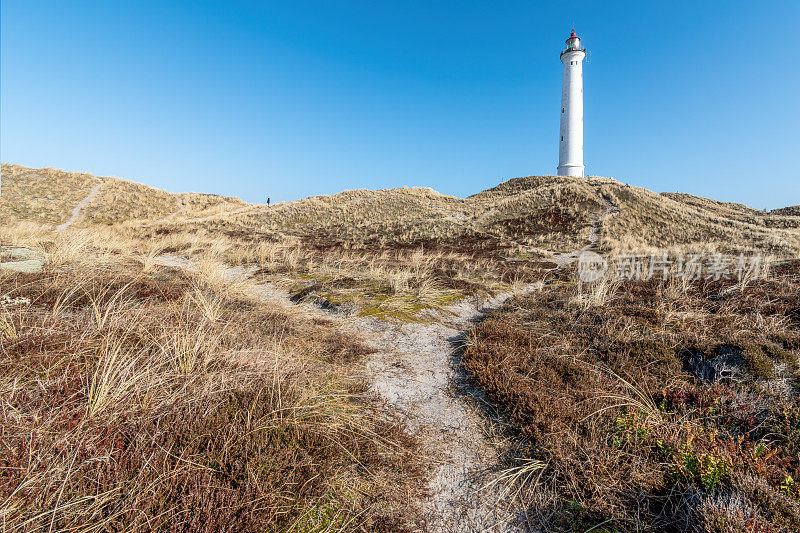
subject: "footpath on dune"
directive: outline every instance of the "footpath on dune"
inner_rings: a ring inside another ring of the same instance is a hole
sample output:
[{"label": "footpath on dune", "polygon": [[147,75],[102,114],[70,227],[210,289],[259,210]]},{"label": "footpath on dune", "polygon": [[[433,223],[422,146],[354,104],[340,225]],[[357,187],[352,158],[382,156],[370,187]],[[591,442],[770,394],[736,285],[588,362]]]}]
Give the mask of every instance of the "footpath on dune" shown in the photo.
[{"label": "footpath on dune", "polygon": [[[430,478],[426,497],[422,504],[425,523],[420,525],[430,531],[457,532],[488,531],[521,531],[527,529],[524,510],[514,509],[513,489],[503,482],[501,452],[493,442],[490,426],[494,423],[486,408],[489,404],[479,392],[470,387],[468,378],[460,368],[461,347],[470,329],[485,316],[516,294],[535,291],[543,285],[539,282],[525,287],[516,293],[509,292],[483,300],[465,299],[429,316],[429,323],[399,323],[367,317],[344,316],[309,302],[294,302],[286,292],[271,284],[258,284],[252,290],[251,296],[263,301],[303,307],[310,313],[324,315],[337,321],[342,330],[359,337],[374,351],[368,358],[365,368],[370,388],[388,408],[399,414],[422,443],[422,453],[430,466]],[[576,260],[580,252],[596,248],[602,222],[618,210],[606,200],[606,210],[594,216],[587,245],[577,251],[553,256],[558,269]],[[195,267],[189,260],[176,256],[163,256],[155,259],[161,265],[191,269]],[[250,277],[256,268],[232,267],[225,274],[232,279]]]},{"label": "footpath on dune", "polygon": [[[302,308],[310,314],[323,315],[338,322],[343,331],[361,338],[373,352],[368,357],[364,370],[371,389],[388,408],[403,418],[410,432],[418,437],[422,445],[421,453],[430,466],[430,478],[426,499],[422,502],[425,530],[446,532],[515,531],[524,529],[522,521],[517,518],[508,499],[509,490],[495,479],[502,460],[488,437],[487,418],[482,411],[484,401],[479,393],[471,388],[459,365],[460,347],[469,329],[489,312],[514,295],[511,291],[483,301],[465,299],[431,315],[428,323],[400,323],[368,317],[343,316],[309,302],[294,302],[287,292],[271,284],[259,284],[250,289],[250,295],[261,301]],[[160,265],[191,270],[197,268],[190,260],[179,256],[161,256],[154,259]],[[252,275],[256,268],[231,267],[225,273],[229,279],[243,279]],[[537,289],[541,284],[533,284],[521,290],[530,291]]]},{"label": "footpath on dune", "polygon": [[[470,329],[480,320],[515,294],[534,291],[543,285],[539,282],[525,287],[516,293],[504,293],[481,301],[475,298],[465,299],[429,316],[426,323],[400,323],[366,317],[345,316],[311,303],[291,301],[288,293],[272,284],[258,284],[251,288],[251,296],[263,302],[300,307],[313,314],[323,315],[336,321],[342,330],[359,337],[373,350],[365,365],[366,376],[372,390],[388,408],[401,416],[409,429],[422,443],[422,454],[429,465],[430,473],[426,498],[421,502],[424,519],[423,529],[430,531],[455,532],[490,531],[519,531],[527,529],[524,510],[514,508],[512,488],[503,481],[501,452],[493,442],[489,404],[479,392],[470,387],[468,378],[460,368],[461,347]],[[593,217],[587,245],[577,251],[553,256],[558,269],[574,262],[580,253],[596,247],[602,222],[619,210],[605,199],[606,210]],[[190,259],[173,255],[154,258],[161,265],[189,270],[198,268]],[[71,218],[56,230],[61,231],[73,223],[99,190],[100,183],[74,208]],[[256,268],[232,267],[225,272],[229,279],[244,279],[252,276]],[[11,263],[31,258],[5,250]]]},{"label": "footpath on dune", "polygon": [[[426,454],[434,465],[429,486],[429,498],[423,503],[428,528],[433,531],[515,531],[527,529],[523,510],[514,509],[513,491],[499,476],[502,466],[499,451],[491,439],[491,419],[484,408],[488,403],[480,392],[472,388],[460,366],[461,346],[472,326],[515,294],[510,291],[481,302],[470,299],[463,300],[433,315],[433,323],[395,323],[373,319],[361,319],[348,323],[348,329],[366,338],[367,345],[375,350],[366,366],[372,390],[405,417],[410,429],[423,439]],[[576,260],[580,252],[596,248],[602,222],[618,210],[606,199],[605,212],[595,215],[587,245],[573,252],[555,255],[554,261],[560,269]],[[542,287],[542,282],[525,286],[518,294],[535,291]]]},{"label": "footpath on dune", "polygon": [[55,228],[54,232],[59,232],[63,231],[72,225],[78,218],[82,210],[87,207],[99,192],[102,186],[102,182],[98,180],[98,182],[90,191],[87,196],[80,201],[73,209],[69,219]]},{"label": "footpath on dune", "polygon": [[[48,260],[47,254],[27,248],[15,246],[0,246],[0,269],[5,270],[24,273],[36,273],[42,270],[43,266]],[[67,229],[79,218],[81,211],[85,208],[92,202],[99,192],[102,186],[102,181],[98,180],[89,192],[72,210],[69,219],[54,228],[54,233],[59,233]]]}]

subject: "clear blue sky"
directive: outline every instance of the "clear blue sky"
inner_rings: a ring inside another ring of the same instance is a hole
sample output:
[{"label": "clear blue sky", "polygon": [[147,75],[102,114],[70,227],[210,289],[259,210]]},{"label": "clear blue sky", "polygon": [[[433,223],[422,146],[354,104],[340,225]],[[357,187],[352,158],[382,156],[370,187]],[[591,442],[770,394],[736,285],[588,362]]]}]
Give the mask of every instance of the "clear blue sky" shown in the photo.
[{"label": "clear blue sky", "polygon": [[800,2],[487,2],[397,1],[392,2],[102,1],[2,0],[0,66],[0,157],[7,162],[121,176],[175,192],[198,191],[240,196],[248,201],[285,200],[361,187],[430,186],[444,193],[465,196],[516,176],[554,173],[557,164],[561,71],[558,55],[573,23],[592,57],[584,69],[585,113],[585,157],[588,171],[659,191],[681,191],[768,209],[800,203]]}]

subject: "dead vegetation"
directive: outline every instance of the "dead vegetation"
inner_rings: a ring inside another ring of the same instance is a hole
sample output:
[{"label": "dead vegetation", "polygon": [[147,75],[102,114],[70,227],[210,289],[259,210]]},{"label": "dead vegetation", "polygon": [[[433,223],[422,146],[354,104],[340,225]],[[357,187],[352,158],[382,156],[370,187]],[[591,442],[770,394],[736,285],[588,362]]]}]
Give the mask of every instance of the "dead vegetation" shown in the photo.
[{"label": "dead vegetation", "polygon": [[678,249],[703,253],[747,253],[756,252],[786,258],[800,257],[800,217],[763,212],[738,204],[729,204],[687,195],[662,194],[658,195],[644,189],[632,187],[624,187],[606,191],[613,204],[620,206],[620,213],[603,226],[603,235],[609,242],[609,248],[617,252],[628,251],[647,251],[655,249]]},{"label": "dead vegetation", "polygon": [[180,209],[179,197],[166,192],[129,181],[116,178],[104,178],[102,186],[96,199],[87,206],[81,218],[81,225],[88,226],[100,224],[109,225],[130,220],[156,220],[164,217]]},{"label": "dead vegetation", "polygon": [[111,177],[96,177],[90,174],[63,171],[50,168],[34,169],[3,163],[2,168],[2,194],[0,198],[0,222],[9,226],[25,222],[36,222],[43,229],[48,227],[52,228],[68,219],[73,208],[100,182],[101,186],[99,193],[81,213],[75,227],[142,225],[173,215],[179,215],[186,219],[201,218],[231,211],[248,205],[239,199],[198,193],[173,194],[127,180]]},{"label": "dead vegetation", "polygon": [[359,362],[368,351],[357,341],[338,333],[331,322],[258,300],[244,280],[228,278],[213,259],[192,273],[154,266],[139,258],[97,245],[97,236],[73,232],[70,238],[58,236],[47,246],[54,260],[40,274],[24,275],[0,271],[0,399],[0,522],[4,531],[67,530],[77,528],[102,530],[239,531],[323,531],[347,529],[384,530],[403,529],[414,520],[413,496],[419,489],[419,466],[414,456],[415,444],[389,415],[376,410],[359,376]]},{"label": "dead vegetation", "polygon": [[[478,384],[506,409],[522,447],[503,478],[514,482],[539,523],[552,529],[634,530],[787,531],[798,527],[798,419],[795,389],[800,314],[796,262],[774,271],[773,280],[734,286],[729,282],[572,284],[564,271],[552,272],[554,254],[584,247],[600,214],[615,209],[599,226],[599,253],[759,253],[783,259],[800,257],[800,217],[794,208],[766,212],[687,195],[654,193],[605,178],[530,177],[513,179],[463,200],[421,188],[346,192],[267,207],[212,195],[170,194],[121,180],[3,165],[0,244],[26,246],[49,258],[45,271],[37,275],[1,274],[2,307],[0,381],[3,391],[2,520],[10,527],[66,528],[85,521],[104,528],[335,530],[403,528],[415,518],[411,502],[422,483],[413,444],[393,421],[374,411],[357,375],[364,348],[323,321],[258,301],[250,291],[255,282],[283,288],[295,302],[312,301],[337,312],[401,321],[424,320],[456,300],[504,291],[546,278],[556,282],[529,296],[514,299],[470,336],[464,361]],[[69,230],[54,236],[52,231],[100,178],[102,189]],[[158,266],[164,256],[195,265],[188,273]],[[231,265],[255,272],[251,281],[227,275]]]},{"label": "dead vegetation", "polygon": [[[739,204],[724,203],[684,194],[658,194],[608,178],[576,178],[549,176],[516,178],[465,199],[446,196],[425,187],[374,191],[364,190],[347,191],[331,196],[317,196],[269,207],[235,199],[195,193],[176,195],[123,180],[45,169],[39,170],[3,164],[2,219],[6,225],[31,220],[53,224],[66,220],[69,211],[99,179],[104,183],[100,193],[81,216],[76,226],[109,225],[131,231],[144,225],[161,233],[203,233],[254,241],[296,239],[312,250],[330,253],[340,249],[370,252],[395,249],[439,251],[491,258],[499,264],[546,258],[549,254],[575,250],[585,242],[593,216],[612,204],[619,212],[602,226],[600,249],[607,252],[646,251],[653,249],[679,249],[706,252],[756,251],[781,257],[800,255],[800,217],[794,207],[765,212]],[[148,240],[153,236],[145,231],[140,237]]]},{"label": "dead vegetation", "polygon": [[800,262],[794,261],[775,268],[770,279],[737,286],[731,280],[685,283],[678,280],[588,284],[554,283],[533,294],[515,299],[472,331],[462,362],[480,387],[501,404],[518,431],[519,457],[539,465],[538,484],[523,487],[531,513],[547,529],[583,531],[589,528],[619,531],[796,531],[800,526],[800,493],[795,481],[800,473],[800,407],[797,397],[800,339]]},{"label": "dead vegetation", "polygon": [[0,223],[4,226],[18,223],[24,221],[39,226],[46,226],[52,228],[68,219],[71,211],[78,202],[86,196],[97,182],[88,175],[61,171],[49,168],[43,169],[31,169],[12,165],[2,164],[2,179],[0,199]]},{"label": "dead vegetation", "polygon": [[770,214],[776,215],[800,217],[800,206],[790,206],[783,208],[777,209],[770,211]]}]

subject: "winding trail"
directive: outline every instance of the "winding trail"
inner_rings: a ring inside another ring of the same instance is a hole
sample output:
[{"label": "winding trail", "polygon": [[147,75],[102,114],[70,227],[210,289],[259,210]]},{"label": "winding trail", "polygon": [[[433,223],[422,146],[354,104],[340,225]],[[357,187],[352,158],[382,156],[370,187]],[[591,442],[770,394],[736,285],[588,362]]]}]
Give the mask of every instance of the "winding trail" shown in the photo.
[{"label": "winding trail", "polygon": [[90,190],[89,194],[78,203],[72,210],[70,218],[65,222],[57,226],[54,231],[56,232],[60,232],[66,229],[76,221],[80,215],[82,209],[89,205],[90,202],[94,199],[101,189],[103,183],[100,181]]},{"label": "winding trail", "polygon": [[[430,315],[430,323],[397,323],[362,317],[348,316],[322,309],[310,302],[293,302],[287,292],[270,283],[252,286],[251,295],[260,301],[304,308],[310,313],[324,315],[338,322],[341,329],[362,338],[374,352],[367,359],[364,370],[372,392],[404,419],[410,431],[419,437],[430,472],[427,496],[421,503],[425,517],[424,530],[433,532],[522,531],[529,529],[521,509],[516,509],[508,487],[499,481],[498,473],[503,467],[501,452],[493,442],[490,425],[494,422],[486,413],[489,403],[480,392],[471,388],[460,364],[461,349],[470,329],[484,317],[514,295],[539,290],[544,284],[540,282],[526,286],[516,293],[504,293],[483,301],[468,298]],[[587,245],[575,251],[552,256],[558,270],[577,260],[580,253],[597,247],[603,221],[619,211],[607,198],[603,198],[606,210],[593,216]],[[3,268],[28,267],[22,263],[34,259],[21,249],[7,249],[2,253]],[[72,225],[101,189],[102,181],[73,209],[70,219],[55,229],[60,232]],[[156,257],[155,262],[162,265],[189,270],[197,269],[192,260],[173,255]],[[227,269],[225,276],[232,280],[252,277],[256,268],[240,266]],[[231,213],[238,213],[261,206],[246,206]],[[206,220],[220,214],[215,214],[193,220]]]},{"label": "winding trail", "polygon": [[[421,502],[425,520],[423,530],[437,532],[471,532],[482,531],[505,532],[530,530],[522,509],[516,509],[508,486],[499,481],[498,474],[503,468],[501,453],[492,441],[490,426],[492,421],[483,408],[489,404],[481,393],[470,387],[468,378],[460,367],[461,349],[470,329],[490,312],[515,295],[539,290],[544,284],[538,281],[516,292],[504,293],[483,301],[464,299],[430,316],[431,323],[399,323],[353,316],[343,317],[308,302],[293,303],[288,294],[271,283],[256,285],[250,294],[262,301],[301,306],[313,313],[322,314],[339,321],[341,329],[364,339],[365,344],[375,351],[368,358],[364,369],[370,388],[385,404],[403,418],[410,432],[418,436],[422,444],[422,453],[429,465],[429,480],[426,499]],[[606,199],[606,210],[594,217],[588,245],[578,250],[553,256],[560,269],[576,260],[579,254],[597,246],[602,222],[619,210]],[[195,268],[188,259],[175,256],[163,256],[155,259],[160,264],[181,268]],[[255,268],[233,267],[226,272],[229,278],[245,278],[251,276]]]},{"label": "winding trail", "polygon": [[[498,449],[492,443],[487,425],[490,421],[481,406],[485,401],[481,393],[471,388],[460,364],[461,348],[469,330],[478,322],[513,296],[539,290],[544,284],[538,281],[518,291],[500,294],[481,303],[465,299],[436,314],[432,324],[407,323],[399,324],[373,319],[359,319],[348,323],[348,329],[366,338],[367,345],[377,351],[370,356],[366,367],[372,391],[404,416],[410,430],[422,437],[424,453],[433,459],[428,499],[423,503],[427,529],[438,532],[523,531],[528,529],[522,509],[515,509],[508,485],[496,482],[502,466]],[[588,244],[579,250],[553,256],[558,269],[576,261],[581,252],[597,247],[602,223],[619,210],[604,197],[605,211],[594,215]]]},{"label": "winding trail", "polygon": [[[423,503],[426,529],[432,531],[461,532],[486,531],[515,531],[524,529],[524,525],[513,511],[506,487],[497,482],[487,487],[495,478],[501,463],[499,452],[491,442],[488,421],[481,408],[482,395],[469,386],[467,378],[460,369],[460,352],[467,332],[477,321],[511,297],[514,293],[506,293],[479,304],[465,300],[447,308],[444,313],[438,313],[436,322],[428,324],[412,323],[397,324],[373,319],[361,319],[348,323],[348,329],[366,338],[366,344],[376,351],[369,358],[366,368],[372,391],[404,417],[410,431],[420,437],[422,452],[431,465],[428,489],[429,496]],[[541,284],[534,284],[523,290],[534,291]]]},{"label": "winding trail", "polygon": [[588,238],[588,243],[583,247],[572,252],[554,255],[554,261],[558,268],[562,268],[577,260],[579,255],[583,252],[590,251],[597,247],[599,240],[600,230],[604,221],[611,216],[619,212],[619,209],[607,198],[603,196],[605,211],[599,214],[595,213],[592,218],[590,234]]}]

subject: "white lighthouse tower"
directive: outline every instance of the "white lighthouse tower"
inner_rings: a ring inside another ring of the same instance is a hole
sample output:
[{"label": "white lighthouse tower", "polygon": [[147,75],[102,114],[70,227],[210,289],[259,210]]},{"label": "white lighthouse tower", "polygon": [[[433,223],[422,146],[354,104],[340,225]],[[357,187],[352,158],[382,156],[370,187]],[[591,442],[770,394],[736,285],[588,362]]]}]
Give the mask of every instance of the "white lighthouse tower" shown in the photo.
[{"label": "white lighthouse tower", "polygon": [[581,46],[580,39],[573,28],[571,35],[566,41],[567,47],[561,53],[560,58],[563,64],[559,154],[558,175],[584,177],[583,150],[583,110],[582,65],[586,52]]}]

